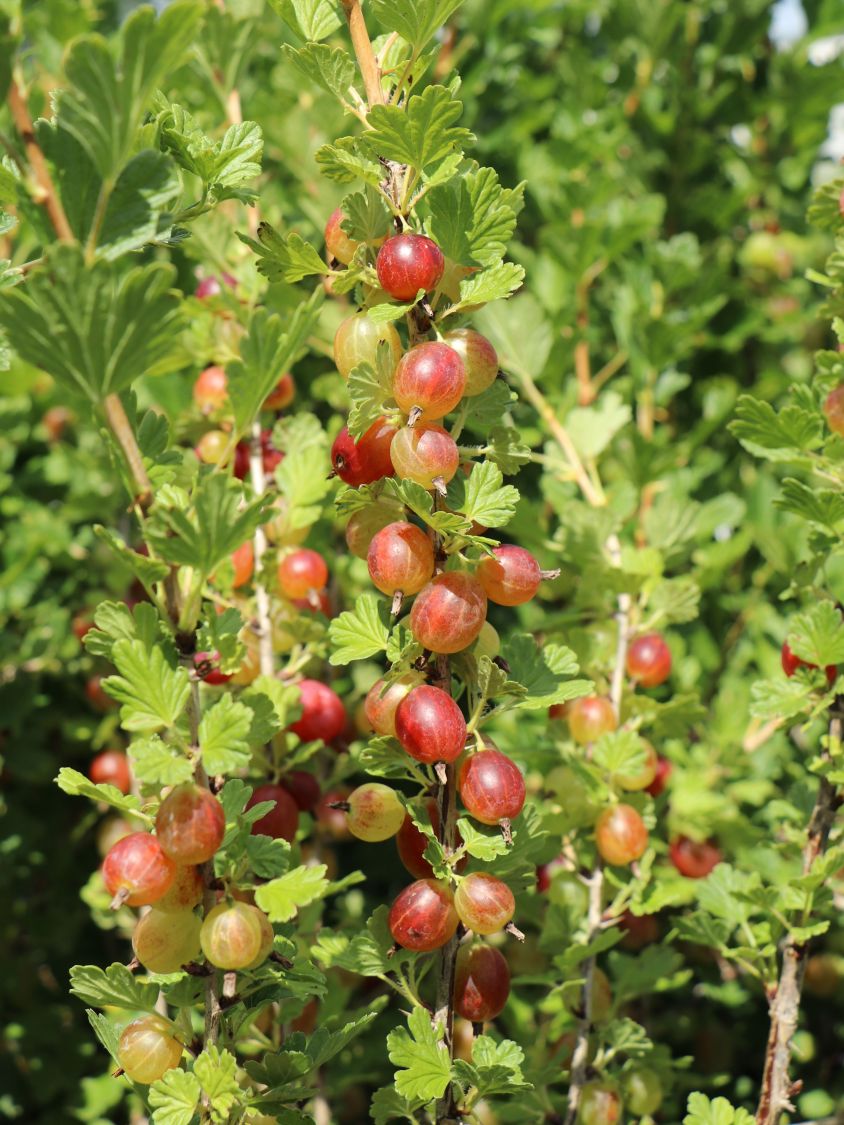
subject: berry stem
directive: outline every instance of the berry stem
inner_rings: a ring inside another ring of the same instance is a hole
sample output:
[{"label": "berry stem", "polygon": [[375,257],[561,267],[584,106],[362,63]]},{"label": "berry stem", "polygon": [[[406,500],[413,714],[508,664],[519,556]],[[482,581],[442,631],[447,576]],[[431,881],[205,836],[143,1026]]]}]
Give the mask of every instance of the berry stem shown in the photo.
[{"label": "berry stem", "polygon": [[[790,933],[784,942],[779,980],[768,989],[770,1028],[767,1044],[760,1096],[756,1116],[757,1125],[777,1125],[784,1113],[794,1112],[792,1098],[800,1087],[790,1079],[791,1043],[798,1022],[799,1008],[809,946],[809,942],[798,942]],[[808,826],[802,859],[803,875],[808,874],[819,856],[823,854],[842,797],[826,777],[822,777]],[[830,711],[827,744],[821,757],[828,764],[831,760],[831,750],[839,746],[844,732],[844,698],[837,696]],[[805,925],[809,919],[805,917],[798,921]]]}]

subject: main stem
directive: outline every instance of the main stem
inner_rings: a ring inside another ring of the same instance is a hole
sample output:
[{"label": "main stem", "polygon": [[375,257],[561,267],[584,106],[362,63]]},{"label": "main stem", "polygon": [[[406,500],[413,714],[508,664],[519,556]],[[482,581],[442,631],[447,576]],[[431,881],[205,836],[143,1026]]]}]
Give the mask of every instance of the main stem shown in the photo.
[{"label": "main stem", "polygon": [[[596,959],[592,955],[584,962],[584,982],[582,996],[582,1015],[578,1022],[575,1045],[572,1058],[568,1103],[565,1125],[573,1125],[576,1119],[582,1091],[588,1075],[589,1041],[593,1022],[592,1001]],[[617,641],[611,683],[610,697],[616,716],[620,716],[629,636],[630,594],[623,593],[618,596],[615,618],[617,625]],[[603,913],[603,866],[599,855],[588,880],[587,944],[591,944],[600,933]],[[607,539],[607,549],[615,567],[621,566],[621,543],[614,533]]]},{"label": "main stem", "polygon": [[372,46],[359,0],[341,0],[348,23],[352,43],[361,73],[368,102],[370,107],[385,103],[381,86],[381,73]]},{"label": "main stem", "polygon": [[[756,1115],[757,1125],[778,1125],[783,1113],[793,1111],[792,1097],[801,1086],[790,1079],[792,1039],[798,1023],[799,1009],[809,943],[796,941],[790,934],[784,943],[779,980],[769,996],[770,1024],[759,1102]],[[803,875],[808,874],[817,858],[824,852],[840,801],[837,790],[826,778],[822,778],[808,828],[806,843],[803,850]],[[840,743],[844,726],[844,699],[837,698],[831,711],[828,732],[828,745],[824,757],[829,758],[831,745]]]},{"label": "main stem", "polygon": [[[255,588],[260,671],[262,675],[269,676],[273,674],[273,661],[272,632],[269,595],[262,576],[262,562],[267,549],[267,539],[263,527],[259,526],[255,531],[253,542],[254,562],[254,571],[257,577]],[[266,489],[266,480],[263,465],[263,456],[260,419],[256,419],[252,428],[250,448],[250,468],[251,482],[256,496],[262,496]]]}]

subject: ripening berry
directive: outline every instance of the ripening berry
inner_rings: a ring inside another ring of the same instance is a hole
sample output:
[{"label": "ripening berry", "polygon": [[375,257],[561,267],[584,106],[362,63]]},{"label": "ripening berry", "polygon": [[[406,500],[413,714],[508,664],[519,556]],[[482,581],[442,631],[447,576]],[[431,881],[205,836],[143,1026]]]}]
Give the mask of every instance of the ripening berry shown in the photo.
[{"label": "ripening berry", "polygon": [[443,946],[453,937],[458,925],[458,918],[450,888],[444,883],[431,879],[420,879],[403,890],[394,901],[388,916],[389,927],[395,941],[405,948],[418,952],[428,952]]},{"label": "ripening berry", "polygon": [[492,554],[483,558],[477,568],[477,576],[488,598],[496,604],[504,606],[517,606],[525,603],[534,597],[541,582],[541,569],[538,562],[530,552],[518,546],[504,544],[494,549]]},{"label": "ripening berry", "polygon": [[426,533],[419,527],[408,522],[395,522],[377,532],[371,541],[367,556],[369,574],[376,588],[391,597],[399,592],[407,596],[414,595],[422,589],[434,574],[435,564],[433,543]]},{"label": "ripening berry", "polygon": [[602,1081],[592,1081],[585,1084],[582,1090],[577,1116],[577,1125],[616,1125],[622,1118],[622,1103],[617,1089],[610,1083]]},{"label": "ripening berry", "polygon": [[314,775],[303,770],[293,770],[283,775],[282,786],[293,798],[300,811],[313,812],[321,796],[321,790],[318,780]]},{"label": "ripening berry", "polygon": [[229,435],[221,430],[211,430],[204,433],[197,443],[195,450],[198,458],[205,464],[216,465],[222,461],[229,445]]},{"label": "ripening berry", "polygon": [[156,832],[163,851],[175,862],[181,865],[196,865],[206,862],[215,854],[222,842],[226,827],[225,813],[219,800],[208,790],[192,783],[187,783],[175,787],[161,803],[156,818]]},{"label": "ripening berry", "polygon": [[627,909],[620,919],[619,928],[625,934],[620,943],[623,948],[637,951],[660,940],[661,933],[658,919],[655,914],[635,915]]},{"label": "ripening berry", "polygon": [[[397,852],[402,863],[411,874],[418,878],[430,878],[434,875],[431,865],[423,856],[429,842],[429,837],[417,827],[408,812],[396,836]],[[433,797],[424,802],[431,826],[435,833],[439,832],[440,818],[437,804]]]},{"label": "ripening berry", "polygon": [[295,838],[299,821],[299,808],[292,794],[280,785],[267,783],[256,787],[245,806],[247,810],[260,803],[272,802],[274,807],[251,825],[250,830],[251,835],[263,835],[292,842]]},{"label": "ripening berry", "polygon": [[71,629],[73,633],[80,642],[83,641],[88,632],[94,627],[93,617],[87,613],[79,613],[72,618],[71,625]]},{"label": "ripening berry", "polygon": [[428,650],[441,654],[452,654],[465,649],[477,639],[486,617],[487,599],[482,587],[475,577],[465,572],[453,571],[437,575],[417,596],[410,613],[410,628],[414,638]]},{"label": "ripening berry", "polygon": [[132,780],[131,772],[127,756],[120,750],[113,749],[101,752],[93,759],[89,768],[89,779],[96,784],[109,784],[117,788],[121,793],[126,794],[130,792]]},{"label": "ripening berry", "polygon": [[642,687],[652,688],[664,683],[670,675],[672,663],[671,653],[663,637],[658,633],[649,633],[636,638],[630,644],[627,655],[627,674]]},{"label": "ripening berry", "polygon": [[304,679],[298,683],[302,716],[288,727],[304,742],[319,740],[330,743],[342,733],[346,725],[346,713],[341,699],[329,686],[311,679]]},{"label": "ripening berry", "polygon": [[422,235],[408,233],[388,238],[380,248],[376,261],[376,270],[381,287],[394,299],[405,302],[415,299],[420,290],[427,292],[435,288],[443,275],[445,264],[443,253],[434,241]]},{"label": "ripening berry", "polygon": [[526,793],[524,778],[515,763],[497,749],[491,748],[475,753],[465,761],[460,770],[458,785],[461,800],[472,817],[483,824],[494,825],[513,820],[522,811]]},{"label": "ripening berry", "polygon": [[461,879],[454,896],[455,907],[462,924],[476,933],[484,935],[495,933],[503,929],[511,920],[515,911],[515,898],[507,884],[495,876],[485,872],[474,872]]},{"label": "ripening berry", "polygon": [[399,702],[395,714],[395,726],[396,734],[404,749],[415,759],[426,764],[455,761],[463,751],[466,738],[466,723],[458,705],[445,690],[424,684],[414,688]]},{"label": "ripening berry", "polygon": [[595,741],[603,734],[614,731],[618,724],[614,708],[609,699],[597,696],[588,696],[575,699],[570,703],[567,717],[571,736],[575,742],[584,745]]},{"label": "ripening berry", "polygon": [[196,405],[206,415],[220,410],[226,403],[228,398],[227,379],[225,371],[221,366],[211,365],[204,370],[195,381],[193,388],[193,398]]},{"label": "ripening berry", "polygon": [[334,342],[334,358],[336,366],[343,379],[347,380],[355,367],[363,363],[369,364],[374,370],[378,370],[379,345],[388,358],[388,370],[393,371],[401,358],[402,352],[401,340],[395,326],[390,323],[377,324],[364,313],[358,313],[344,320],[336,331]]},{"label": "ripening berry", "polygon": [[275,388],[264,401],[263,409],[274,411],[281,411],[287,408],[295,398],[295,385],[292,375],[288,372],[282,375]]},{"label": "ripening berry", "polygon": [[234,571],[234,576],[232,582],[233,588],[238,588],[246,584],[251,580],[254,568],[254,561],[253,546],[251,541],[245,541],[231,556],[231,561]]},{"label": "ripening berry", "polygon": [[165,894],[154,903],[156,912],[179,913],[191,910],[202,901],[204,886],[200,869],[194,866],[177,866],[171,886]]},{"label": "ripening berry", "polygon": [[178,1066],[182,1055],[183,1045],[176,1037],[176,1029],[168,1020],[158,1015],[145,1015],[130,1022],[123,1030],[119,1038],[117,1052],[117,1061],[129,1079],[142,1085],[149,1085],[163,1077],[166,1072]]},{"label": "ripening berry", "polygon": [[401,518],[403,512],[391,504],[376,502],[352,515],[347,525],[345,535],[346,543],[351,553],[359,558],[366,559],[370,543],[377,531]]},{"label": "ripening berry", "polygon": [[460,458],[458,447],[446,430],[437,425],[420,424],[413,427],[404,427],[399,430],[391,445],[391,460],[396,473],[401,478],[416,482],[428,491],[445,486],[455,476]]},{"label": "ripening berry", "polygon": [[657,774],[658,764],[659,759],[655,750],[651,744],[643,740],[645,752],[645,758],[640,768],[626,773],[617,773],[613,775],[613,779],[620,788],[629,791],[637,791],[646,790],[653,782]]},{"label": "ripening berry", "polygon": [[658,1075],[652,1070],[648,1068],[638,1068],[625,1074],[623,1081],[624,1104],[630,1114],[636,1117],[650,1116],[656,1113],[661,1104],[663,1096],[662,1085]]},{"label": "ripening berry", "polygon": [[308,548],[300,548],[284,556],[278,565],[277,575],[280,591],[289,599],[306,598],[311,591],[321,591],[326,585],[329,577],[327,565],[320,554]]},{"label": "ripening berry", "polygon": [[473,1023],[482,1023],[496,1018],[504,1008],[510,992],[510,973],[506,960],[499,950],[489,945],[476,943],[469,946],[461,945],[458,951],[455,969],[454,994],[454,1007],[457,1014]]},{"label": "ripening berry", "polygon": [[163,896],[169,889],[175,876],[176,864],[165,854],[157,837],[145,832],[135,832],[119,840],[108,852],[102,866],[103,879],[108,892],[117,900],[130,906],[150,905]]},{"label": "ripening berry", "polygon": [[682,834],[671,842],[669,850],[671,862],[679,873],[685,877],[697,879],[706,877],[723,859],[723,855],[714,840],[696,841]]},{"label": "ripening berry", "polygon": [[153,908],[139,919],[132,936],[132,946],[136,957],[149,972],[160,973],[174,973],[197,958],[201,950],[199,938],[201,920],[191,909],[178,912],[163,911]]},{"label": "ripening berry", "polygon": [[106,692],[102,685],[103,676],[95,674],[86,681],[84,689],[85,695],[88,701],[95,710],[103,712],[114,709],[117,705],[116,701]]},{"label": "ripening berry", "polygon": [[494,347],[483,335],[469,328],[463,328],[447,333],[443,341],[457,352],[463,362],[466,379],[464,394],[468,396],[477,396],[490,387],[497,377],[499,366],[498,357]]},{"label": "ripening berry", "polygon": [[396,711],[399,705],[411,690],[424,682],[422,673],[410,672],[393,681],[387,687],[384,680],[379,680],[370,688],[365,701],[365,716],[373,731],[379,735],[396,736]]},{"label": "ripening berry", "polygon": [[414,420],[426,423],[437,421],[453,410],[463,397],[466,381],[462,360],[456,351],[445,344],[437,342],[425,342],[412,347],[402,358],[396,368],[393,378],[393,395],[400,409],[407,415],[416,408],[419,412]]},{"label": "ripening berry", "polygon": [[343,787],[327,791],[322,795],[314,810],[314,814],[318,827],[327,835],[336,840],[344,840],[350,837],[346,814],[341,808],[332,807],[349,801],[350,789]]},{"label": "ripening berry", "polygon": [[211,964],[226,972],[246,968],[257,960],[265,941],[265,929],[260,916],[262,912],[250,904],[235,900],[230,903],[220,903],[207,914],[200,931],[200,940],[203,954]]},{"label": "ripening berry", "polygon": [[838,436],[844,436],[844,383],[830,391],[825,400],[823,407],[823,412],[830,430]]},{"label": "ripening berry", "polygon": [[397,430],[382,418],[373,423],[356,441],[344,426],[332,445],[331,458],[334,471],[343,482],[353,487],[359,487],[395,474],[390,454],[391,446]]},{"label": "ripening berry", "polygon": [[219,686],[231,680],[232,675],[221,672],[219,665],[221,657],[219,652],[202,651],[195,653],[193,660],[195,673],[199,679],[211,686]]},{"label": "ripening berry", "polygon": [[349,830],[356,838],[369,842],[381,842],[395,836],[401,827],[405,816],[404,806],[397,796],[394,790],[381,783],[367,783],[353,790],[348,800],[349,808],[347,813]]},{"label": "ripening berry", "polygon": [[326,224],[324,233],[326,248],[331,258],[345,265],[349,265],[361,243],[352,239],[346,234],[341,225],[345,218],[342,209],[338,207],[330,216]]},{"label": "ripening berry", "polygon": [[[790,678],[800,666],[812,670],[817,669],[818,665],[805,661],[794,654],[787,642],[784,642],[781,651],[781,664],[784,672]],[[824,670],[828,682],[831,686],[837,677],[837,665],[827,665]]]},{"label": "ripening berry", "polygon": [[203,300],[212,297],[219,296],[223,291],[223,285],[234,290],[237,286],[237,281],[232,275],[227,272],[222,272],[220,276],[209,275],[203,278],[199,281],[195,290],[195,295],[198,299]]},{"label": "ripening berry", "polygon": [[595,839],[597,848],[604,861],[612,865],[627,865],[638,859],[643,855],[648,843],[648,831],[640,815],[631,805],[618,804],[605,809],[600,815],[595,826]]},{"label": "ripening berry", "polygon": [[673,768],[671,761],[662,756],[658,756],[656,766],[656,770],[654,778],[651,783],[647,786],[645,791],[654,798],[658,797],[664,791],[670,778]]}]

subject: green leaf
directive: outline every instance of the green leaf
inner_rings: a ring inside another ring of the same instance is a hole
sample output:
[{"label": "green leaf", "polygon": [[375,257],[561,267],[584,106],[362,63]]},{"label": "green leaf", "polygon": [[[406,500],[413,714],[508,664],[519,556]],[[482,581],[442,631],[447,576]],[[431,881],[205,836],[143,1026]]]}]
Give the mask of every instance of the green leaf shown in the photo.
[{"label": "green leaf", "polygon": [[139,7],[127,20],[121,31],[119,57],[114,58],[109,42],[100,35],[87,35],[74,40],[65,63],[66,83],[58,97],[57,124],[71,134],[87,153],[104,181],[114,182],[135,146],[137,134],[153,92],[179,65],[195,39],[202,14],[202,6],[194,0],[179,0],[164,10],[157,19],[152,7]]},{"label": "green leaf", "polygon": [[241,613],[235,607],[229,607],[219,612],[210,612],[205,622],[201,623],[197,635],[197,648],[198,652],[218,653],[221,669],[227,673],[235,672],[242,665],[246,650],[244,643],[239,639],[244,623]]},{"label": "green leaf", "polygon": [[86,1013],[90,1024],[98,1040],[116,1062],[117,1060],[118,1042],[119,1038],[117,1030],[112,1021],[108,1017],[87,1008]]},{"label": "green leaf", "polygon": [[530,459],[531,451],[529,447],[523,440],[519,431],[512,427],[501,426],[493,429],[489,436],[486,451],[489,458],[499,466],[504,474],[511,475],[517,472]]},{"label": "green leaf", "polygon": [[374,242],[390,233],[390,215],[379,192],[370,185],[366,185],[363,191],[347,195],[343,200],[342,209],[344,217],[341,225],[344,232],[357,241]]},{"label": "green leaf", "polygon": [[195,1074],[174,1067],[149,1088],[149,1102],[154,1111],[153,1119],[154,1125],[191,1125],[202,1090]]},{"label": "green leaf", "polygon": [[364,929],[356,934],[344,951],[334,958],[334,962],[337,966],[364,976],[384,977],[397,970],[402,963],[410,959],[411,953],[400,949],[391,957],[387,956],[394,944],[388,923],[389,907],[382,905],[375,910],[368,920]]},{"label": "green leaf", "polygon": [[97,257],[111,260],[137,249],[168,234],[172,226],[172,216],[164,210],[175,201],[182,189],[174,162],[163,154],[145,150],[134,156],[125,167],[111,195],[97,239]]},{"label": "green leaf", "polygon": [[[131,571],[144,587],[148,594],[153,595],[154,584],[164,580],[167,576],[169,569],[165,563],[133,550],[115,533],[101,525],[95,524],[93,529],[98,538],[107,544],[114,554],[130,567]],[[103,652],[96,655],[105,655]]]},{"label": "green leaf", "polygon": [[226,190],[239,187],[260,174],[263,148],[263,134],[256,122],[248,121],[231,125],[220,141],[214,141],[206,135],[191,114],[179,105],[165,101],[160,95],[156,102],[160,106],[159,125],[162,146],[171,153],[181,166],[201,180],[206,191],[210,190],[215,198],[225,196]]},{"label": "green leaf", "polygon": [[308,527],[317,521],[322,514],[322,502],[332,489],[329,478],[330,458],[324,441],[318,445],[305,446],[300,444],[292,447],[276,471],[276,482],[287,503],[287,520],[291,528]]},{"label": "green leaf", "polygon": [[623,401],[620,395],[612,391],[604,391],[594,405],[587,407],[578,407],[569,412],[566,422],[566,427],[572,440],[580,455],[588,459],[597,458],[611,442],[614,437],[630,420],[632,416],[631,407]]},{"label": "green leaf", "polygon": [[483,1098],[505,1094],[512,1090],[528,1090],[533,1087],[524,1079],[521,1066],[524,1061],[524,1051],[510,1039],[497,1042],[488,1036],[482,1035],[474,1040],[471,1065],[457,1059],[454,1065],[455,1074],[466,1088],[476,1087]]},{"label": "green leaf", "polygon": [[[347,387],[351,405],[347,425],[353,437],[358,438],[379,418],[383,415],[389,403],[394,405],[392,394],[392,375],[383,371],[384,365],[378,364],[379,370],[364,362],[354,367],[349,376]],[[389,351],[389,345],[383,343],[384,351]]]},{"label": "green leaf", "polygon": [[428,170],[439,161],[468,145],[474,138],[467,129],[454,125],[462,113],[462,104],[443,86],[433,85],[426,88],[421,95],[411,95],[405,107],[376,105],[369,111],[368,122],[371,127],[360,139],[374,158],[382,157],[406,164],[419,171]]},{"label": "green leaf", "polygon": [[579,669],[574,653],[566,647],[555,644],[548,644],[541,647],[528,634],[515,634],[505,647],[504,656],[510,669],[510,678],[525,687],[527,695],[519,701],[519,706],[531,709],[541,709],[558,702],[565,702],[587,693],[591,685],[589,681],[572,679]]},{"label": "green leaf", "polygon": [[289,370],[301,352],[318,316],[324,295],[318,289],[283,319],[262,307],[256,308],[250,319],[247,335],[240,343],[240,359],[227,366],[228,391],[238,430],[244,433],[258,415],[265,400],[285,372]]},{"label": "green leaf", "polygon": [[487,303],[509,298],[521,285],[524,279],[525,273],[523,266],[508,262],[498,262],[460,282],[460,300],[452,306],[450,311],[468,310]]},{"label": "green leaf", "polygon": [[257,267],[260,273],[271,282],[285,281],[294,284],[306,277],[315,275],[324,276],[331,271],[314,248],[295,232],[284,235],[279,234],[270,224],[263,222],[259,225],[257,241],[241,234],[237,236],[258,255]]},{"label": "green leaf", "polygon": [[418,53],[461,4],[463,0],[370,0],[369,7],[386,30],[397,32]]},{"label": "green leaf", "polygon": [[383,170],[376,157],[371,157],[365,152],[363,144],[358,138],[345,137],[332,144],[323,145],[314,155],[323,175],[336,182],[347,183],[360,179],[376,187],[383,177]]},{"label": "green leaf", "polygon": [[774,502],[777,507],[785,511],[789,511],[834,533],[838,530],[837,526],[844,518],[844,497],[839,492],[810,486],[792,478],[787,478],[782,483],[782,493]]},{"label": "green leaf", "polygon": [[505,854],[510,846],[505,840],[500,830],[494,830],[487,833],[476,827],[472,821],[465,817],[458,820],[457,825],[459,834],[462,838],[466,852],[473,857],[484,862],[491,862],[498,856]]},{"label": "green leaf", "polygon": [[123,794],[117,787],[106,783],[96,784],[78,771],[69,767],[62,767],[55,779],[56,784],[64,792],[70,795],[85,797],[96,802],[100,802],[127,813],[139,812],[141,806],[139,798],[132,794]]},{"label": "green leaf", "polygon": [[154,1012],[160,987],[156,984],[145,984],[135,978],[127,967],[116,962],[105,969],[92,965],[73,966],[70,971],[70,992],[85,1003],[100,1008],[117,1007],[123,1009]]},{"label": "green leaf", "polygon": [[735,1108],[723,1097],[717,1097],[712,1100],[702,1093],[696,1092],[689,1095],[687,1105],[688,1112],[683,1121],[683,1125],[753,1125],[754,1118],[750,1113],[742,1108]]},{"label": "green leaf", "polygon": [[230,694],[224,694],[213,706],[204,712],[198,732],[203,764],[208,775],[229,774],[248,765],[251,756],[248,740],[253,718],[250,708],[238,701]]},{"label": "green leaf", "polygon": [[787,639],[789,646],[795,655],[803,660],[821,667],[838,664],[844,662],[844,619],[838,608],[830,601],[822,600],[794,618],[791,623]]},{"label": "green leaf", "polygon": [[146,738],[133,740],[129,748],[129,755],[134,776],[140,781],[160,785],[176,785],[190,780],[194,772],[194,765],[189,759],[169,745],[156,735]]},{"label": "green leaf", "polygon": [[410,1100],[399,1094],[395,1087],[389,1086],[377,1090],[372,1098],[370,1108],[370,1115],[375,1125],[382,1125],[395,1120],[405,1120],[416,1125],[418,1120],[414,1112],[425,1103],[420,1099]]},{"label": "green leaf", "polygon": [[86,649],[94,655],[103,656],[111,660],[114,641],[140,639],[147,648],[152,648],[162,640],[159,618],[154,606],[143,602],[131,609],[123,602],[103,602],[97,608],[94,615],[95,628],[88,631],[84,641]]},{"label": "green leaf", "polygon": [[468,478],[460,473],[449,483],[447,503],[449,507],[464,514],[468,521],[473,521],[488,527],[501,527],[507,524],[514,515],[519,497],[519,491],[512,485],[504,485],[502,471],[497,465],[489,461],[477,462]]},{"label": "green leaf", "polygon": [[502,260],[516,224],[516,212],[510,204],[495,172],[489,168],[482,168],[430,190],[429,199],[431,211],[430,228],[431,234],[448,258],[463,265],[491,266]]},{"label": "green leaf", "polygon": [[388,612],[383,602],[373,594],[367,593],[357,598],[354,609],[345,611],[332,621],[329,628],[329,637],[333,650],[329,659],[332,665],[347,664],[355,660],[366,659],[386,649],[389,635]]},{"label": "green leaf", "polygon": [[359,1017],[348,1022],[336,1031],[330,1031],[325,1027],[320,1027],[309,1037],[307,1045],[307,1053],[311,1058],[315,1069],[322,1066],[345,1049],[347,1045],[364,1032],[378,1015],[378,1010],[369,1010]]},{"label": "green leaf", "polygon": [[307,40],[322,40],[340,27],[342,20],[339,14],[339,5],[328,0],[270,0],[271,5],[295,32]]},{"label": "green leaf", "polygon": [[272,922],[286,922],[294,917],[298,909],[322,897],[329,885],[325,877],[327,869],[324,863],[309,867],[301,866],[290,871],[284,875],[258,887],[255,892],[256,903],[269,917]]},{"label": "green leaf", "polygon": [[756,399],[748,395],[741,395],[736,406],[736,420],[730,424],[729,428],[743,445],[753,454],[776,461],[802,460],[805,452],[819,447],[823,442],[823,425],[821,415],[796,405],[787,405],[777,413],[768,402]]},{"label": "green leaf", "polygon": [[451,1070],[448,1052],[442,1040],[441,1029],[432,1027],[430,1015],[423,1007],[415,1007],[408,1018],[408,1030],[402,1027],[393,1030],[386,1036],[389,1060],[398,1068],[395,1079],[396,1089],[400,1095],[413,1099],[418,1098],[428,1101],[442,1097],[450,1081]]},{"label": "green leaf", "polygon": [[140,640],[119,640],[112,647],[112,657],[119,674],[107,677],[102,684],[107,693],[121,704],[121,722],[125,730],[152,732],[175,726],[186,706],[190,691],[190,684],[186,670],[171,663],[161,648],[148,649]]},{"label": "green leaf", "polygon": [[285,61],[306,78],[336,97],[343,103],[349,102],[349,89],[355,81],[356,71],[353,60],[345,50],[317,43],[309,43],[297,50],[288,44],[282,45],[282,55]]},{"label": "green leaf", "polygon": [[0,325],[6,332],[12,346],[21,358],[52,375],[65,389],[80,393],[98,405],[108,394],[121,392],[142,375],[150,376],[168,371],[178,364],[181,315],[178,299],[171,289],[176,277],[173,266],[157,262],[127,270],[104,260],[86,269],[80,247],[59,244],[46,252],[44,264],[30,272],[26,284],[7,292],[0,303]]},{"label": "green leaf", "polygon": [[515,372],[517,381],[519,371],[525,371],[535,379],[541,375],[549,356],[553,342],[553,336],[551,324],[545,312],[533,295],[525,293],[509,302],[496,304],[479,311],[476,316],[478,327],[491,341],[498,352],[500,364],[505,370]]},{"label": "green leaf", "polygon": [[593,748],[593,762],[612,777],[635,776],[643,771],[647,763],[648,752],[646,744],[635,731],[625,730],[618,730],[600,736]]},{"label": "green leaf", "polygon": [[252,713],[251,725],[248,740],[249,744],[255,746],[265,744],[276,734],[287,727],[301,715],[299,688],[296,684],[284,684],[273,676],[259,676],[239,698],[239,702],[249,708]]},{"label": "green leaf", "polygon": [[215,1120],[222,1122],[228,1121],[234,1107],[240,1103],[243,1093],[237,1079],[237,1062],[233,1054],[214,1045],[208,1045],[196,1059],[192,1071],[201,1084],[202,1090],[210,1103]]}]

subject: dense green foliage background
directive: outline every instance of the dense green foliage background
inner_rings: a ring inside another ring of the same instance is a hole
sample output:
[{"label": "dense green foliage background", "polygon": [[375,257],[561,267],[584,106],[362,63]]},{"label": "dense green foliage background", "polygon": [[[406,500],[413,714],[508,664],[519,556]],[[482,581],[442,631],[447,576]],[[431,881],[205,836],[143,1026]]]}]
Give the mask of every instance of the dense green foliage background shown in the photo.
[{"label": "dense green foliage background", "polygon": [[[599,418],[583,425],[582,442],[601,457],[601,478],[621,513],[643,487],[649,542],[665,551],[672,576],[694,575],[702,590],[700,617],[672,631],[676,690],[700,691],[704,710],[690,709],[669,745],[678,770],[667,823],[716,833],[730,859],[775,877],[778,861],[766,845],[781,829],[782,792],[799,808],[812,805],[795,743],[779,731],[752,748],[760,724],[749,716],[753,680],[775,674],[787,623],[779,600],[798,571],[806,544],[792,517],[773,506],[780,470],[753,462],[726,428],[742,390],[774,403],[811,371],[811,351],[823,341],[815,322],[816,291],[803,273],[822,264],[828,244],[804,223],[813,180],[829,174],[819,156],[842,77],[841,62],[810,64],[808,44],[839,29],[836,0],[804,1],[809,33],[789,48],[772,45],[770,0],[666,0],[468,1],[448,26],[434,69],[457,63],[477,159],[498,169],[505,186],[528,183],[512,255],[528,272],[528,291],[483,323],[513,371],[528,370],[555,412],[570,417],[579,393],[574,372],[587,352],[591,378],[602,386]],[[93,752],[114,742],[116,719],[91,707],[83,686],[98,669],[71,631],[72,617],[127,591],[130,581],[91,533],[91,523],[125,521],[122,488],[99,432],[81,407],[56,427],[48,411],[62,401],[44,378],[16,363],[0,400],[0,690],[3,972],[0,976],[0,1118],[56,1123],[124,1121],[126,1109],[109,1110],[121,1093],[107,1076],[80,1005],[65,995],[69,965],[123,959],[122,944],[91,922],[78,894],[98,862],[95,815],[51,784],[60,764],[84,769]],[[305,89],[278,54],[284,25],[258,0],[210,8],[192,62],[172,77],[172,87],[208,129],[219,121],[226,90],[237,83],[245,114],[265,129],[261,213],[319,243],[325,218],[338,199],[316,172],[314,151],[344,128],[330,97]],[[691,1061],[675,1084],[662,1119],[679,1121],[688,1089],[724,1092],[735,1103],[753,1104],[767,1028],[762,991],[694,945],[680,945],[674,987],[634,1003],[655,1039]],[[584,557],[581,529],[594,519],[553,472],[554,450],[529,401],[514,409],[514,422],[543,462],[527,465],[518,481],[525,500],[507,534],[565,569],[549,600],[523,611],[522,625],[575,648],[588,668],[604,642],[593,611],[600,601],[588,581],[572,579]],[[801,1039],[802,1117],[822,1116],[841,1106],[842,1021],[834,992],[808,996]],[[23,6],[24,25],[42,72],[38,86],[44,110],[67,42],[89,28],[112,31],[127,6],[40,0]],[[183,290],[191,292],[195,268],[231,270],[248,290],[258,284],[250,256],[231,231],[244,226],[243,211],[208,218],[173,255]],[[336,428],[344,391],[326,356],[338,312],[326,309],[315,349],[297,368],[298,405]],[[181,372],[145,383],[141,395],[176,416],[189,399],[190,377],[220,352],[198,312]],[[369,907],[389,899],[402,878],[388,863],[376,870],[360,849],[344,849],[342,870],[364,867]],[[535,732],[512,724],[501,743],[526,765]],[[368,1086],[383,1082],[376,1035],[364,1069]],[[327,523],[317,531],[317,546],[340,545],[340,531]],[[282,310],[294,300],[285,286],[273,286],[270,302]],[[833,563],[826,578],[844,600],[844,573]],[[824,939],[830,956],[844,955],[840,932]],[[350,1094],[347,1120],[363,1121],[365,1112]],[[526,949],[524,973],[542,967]]]}]

